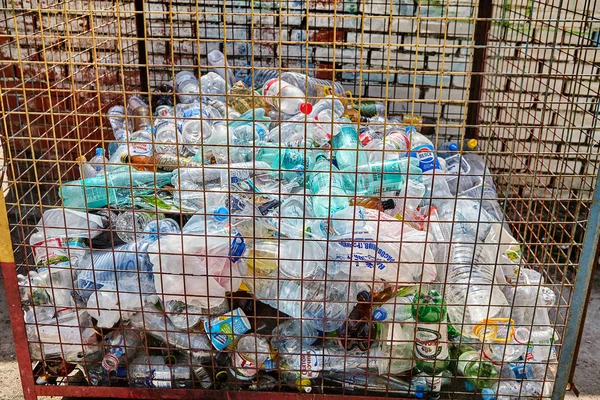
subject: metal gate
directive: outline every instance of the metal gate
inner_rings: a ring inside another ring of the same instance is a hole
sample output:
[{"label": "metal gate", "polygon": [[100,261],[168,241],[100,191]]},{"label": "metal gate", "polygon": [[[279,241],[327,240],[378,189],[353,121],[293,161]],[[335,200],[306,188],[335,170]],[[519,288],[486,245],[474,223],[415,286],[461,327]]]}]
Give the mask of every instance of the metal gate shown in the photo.
[{"label": "metal gate", "polygon": [[[149,398],[300,396],[300,392],[352,396],[486,398],[520,397],[561,399],[570,383],[599,233],[598,144],[600,9],[594,1],[354,0],[284,1],[192,0],[4,0],[0,5],[0,109],[5,188],[0,254],[25,399],[46,395]],[[196,95],[198,108],[177,107]],[[84,225],[72,225],[83,217],[72,210],[88,212]],[[445,196],[439,182],[447,182],[453,196]],[[289,153],[303,161],[288,166]],[[97,173],[94,183],[77,181]],[[542,340],[533,336],[541,331],[552,333]],[[181,135],[185,132],[200,134],[200,140]],[[459,233],[471,229],[471,242]]]}]

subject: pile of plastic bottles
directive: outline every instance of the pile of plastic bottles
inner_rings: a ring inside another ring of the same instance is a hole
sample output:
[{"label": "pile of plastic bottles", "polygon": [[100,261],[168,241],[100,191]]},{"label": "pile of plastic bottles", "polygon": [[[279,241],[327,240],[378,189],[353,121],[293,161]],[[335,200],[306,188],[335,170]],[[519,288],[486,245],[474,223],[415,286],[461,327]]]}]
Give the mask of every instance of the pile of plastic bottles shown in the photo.
[{"label": "pile of plastic bottles", "polygon": [[262,71],[239,82],[219,66],[219,54],[211,55],[216,69],[197,78],[188,71],[174,76],[175,95],[164,87],[152,94],[150,103],[140,96],[130,96],[126,106],[112,106],[106,116],[115,138],[89,161],[78,159],[81,179],[61,185],[62,208],[48,208],[30,238],[36,268],[20,278],[28,335],[33,356],[45,362],[37,376],[39,384],[51,384],[77,370],[88,385],[273,390],[393,394],[437,397],[452,381],[486,398],[513,399],[522,396],[551,396],[556,357],[550,312],[556,298],[539,271],[521,266],[519,246],[504,220],[495,185],[474,140],[435,144],[420,132],[420,118],[388,119],[379,103],[375,117],[352,106],[338,86],[293,72]]}]

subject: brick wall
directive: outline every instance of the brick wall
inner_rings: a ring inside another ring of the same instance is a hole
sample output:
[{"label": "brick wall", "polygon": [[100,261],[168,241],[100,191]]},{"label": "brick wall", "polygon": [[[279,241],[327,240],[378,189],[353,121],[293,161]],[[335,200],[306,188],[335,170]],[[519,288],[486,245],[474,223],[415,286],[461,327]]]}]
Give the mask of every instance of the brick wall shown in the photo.
[{"label": "brick wall", "polygon": [[600,9],[574,0],[557,5],[522,0],[505,3],[496,1],[491,29],[482,103],[481,122],[484,126],[481,130],[482,137],[488,140],[488,152],[495,154],[490,159],[494,168],[503,175],[498,178],[510,195],[531,198],[588,199],[592,193],[598,166],[598,141],[600,133],[597,116],[600,98],[600,46],[598,40],[600,29]]},{"label": "brick wall", "polygon": [[[412,111],[430,118],[442,140],[464,134],[476,3],[468,0],[428,1],[393,0],[293,1],[205,0],[147,1],[143,3],[149,83],[172,82],[173,73],[185,68],[206,72],[206,53],[220,48],[241,75],[252,66],[284,68],[339,81],[359,99],[385,99],[390,116]],[[598,106],[600,83],[598,79],[600,12],[581,8],[586,2],[570,0],[561,7],[520,0],[496,4],[490,35],[481,112],[482,150],[487,154],[504,187],[514,183],[509,192],[521,196],[586,196],[593,182],[585,176],[596,174],[597,132],[594,113]],[[112,135],[101,122],[102,111],[111,103],[123,103],[124,94],[140,91],[134,1],[106,1],[4,0],[0,9],[0,83],[2,87],[2,114],[5,118],[0,127],[12,136],[11,145],[16,155],[31,145],[39,159],[56,160],[58,151],[71,167],[75,156],[87,153],[95,144],[82,145],[81,139],[108,140]]]}]

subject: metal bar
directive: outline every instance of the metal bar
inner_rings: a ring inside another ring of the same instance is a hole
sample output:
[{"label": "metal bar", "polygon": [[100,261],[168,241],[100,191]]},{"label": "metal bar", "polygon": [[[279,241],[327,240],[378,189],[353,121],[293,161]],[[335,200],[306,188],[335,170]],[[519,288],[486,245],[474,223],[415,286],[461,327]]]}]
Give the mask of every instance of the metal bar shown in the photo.
[{"label": "metal bar", "polygon": [[[297,393],[234,391],[200,390],[194,389],[154,389],[138,388],[116,387],[99,387],[63,386],[48,386],[36,386],[36,393],[40,396],[65,396],[88,397],[119,398],[146,399],[183,399],[200,398],[209,400],[214,399],[248,400],[281,399],[291,400],[298,399],[306,400],[308,398],[334,400],[364,400],[365,396],[326,394],[308,394]],[[409,400],[410,398],[394,397],[399,400]]]},{"label": "metal bar", "polygon": [[144,17],[145,19],[144,0],[135,0],[135,9],[136,13],[135,18],[136,32],[137,40],[139,72],[140,76],[141,91],[147,93],[149,92],[149,86],[147,68],[146,36]]},{"label": "metal bar", "polygon": [[592,283],[592,273],[595,268],[597,250],[600,237],[600,170],[596,182],[593,198],[588,217],[579,266],[574,283],[573,293],[568,313],[565,333],[563,337],[558,366],[558,370],[554,387],[553,400],[560,400],[564,398],[573,368],[573,363],[576,358],[576,351],[583,325],[587,299],[589,290]]},{"label": "metal bar", "polygon": [[473,59],[471,71],[471,78],[469,94],[469,100],[467,109],[465,138],[478,138],[479,113],[482,88],[483,75],[487,53],[488,36],[492,17],[493,5],[491,0],[480,0],[479,4],[477,20],[475,25]]},{"label": "metal bar", "polygon": [[[569,377],[568,383],[568,387],[579,397],[579,392],[575,384],[574,379],[574,375],[576,370],[577,362],[579,355],[581,341],[585,325],[587,318],[587,313],[590,302],[591,295],[593,290],[593,282],[589,286],[587,292],[584,309],[583,310],[583,317],[579,331],[576,348],[574,353],[575,355],[574,359],[572,362],[571,371]],[[600,246],[598,246],[594,259],[591,276],[593,281],[597,269],[598,263],[600,260]]]},{"label": "metal bar", "polygon": [[[4,283],[13,336],[15,344],[15,351],[19,367],[21,383],[23,390],[23,395],[25,400],[34,400],[37,398],[36,389],[31,362],[29,347],[26,331],[17,279],[16,266],[15,262],[0,262]],[[8,232],[1,237],[10,237]],[[0,214],[4,215],[7,213],[3,212]]]}]

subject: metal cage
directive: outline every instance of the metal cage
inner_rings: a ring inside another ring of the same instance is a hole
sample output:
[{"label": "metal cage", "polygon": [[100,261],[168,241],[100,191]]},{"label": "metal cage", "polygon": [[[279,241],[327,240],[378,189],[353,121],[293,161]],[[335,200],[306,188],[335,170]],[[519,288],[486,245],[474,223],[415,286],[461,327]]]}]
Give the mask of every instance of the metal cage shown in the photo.
[{"label": "metal cage", "polygon": [[[266,74],[298,73],[329,82],[329,90],[310,95],[308,79],[300,87],[306,94],[305,101],[313,103],[337,91],[346,108],[362,118],[361,127],[377,124],[364,116],[381,115],[385,129],[405,123],[392,117],[421,116],[419,129],[437,148],[448,141],[478,140],[477,154],[487,163],[484,178],[491,178],[498,188],[494,198],[502,211],[496,228],[509,230],[521,249],[512,268],[538,271],[556,297],[556,305],[530,304],[533,310],[547,310],[554,335],[547,346],[559,354],[542,362],[525,360],[543,372],[533,380],[554,385],[552,399],[563,398],[572,377],[585,303],[597,248],[600,209],[598,183],[598,115],[600,96],[600,8],[595,1],[481,0],[296,0],[292,1],[208,0],[1,0],[0,9],[0,128],[2,139],[5,213],[0,213],[3,239],[0,254],[25,399],[48,395],[147,398],[230,397],[259,398],[266,394],[251,390],[268,390],[270,395],[300,396],[296,390],[312,384],[313,393],[405,397],[416,394],[414,385],[397,391],[397,379],[409,382],[418,374],[415,355],[397,356],[392,352],[368,356],[370,368],[381,361],[406,361],[412,366],[401,374],[365,373],[365,381],[383,379],[378,390],[366,390],[359,381],[348,381],[349,367],[332,377],[313,377],[312,383],[286,378],[280,363],[272,367],[270,384],[227,378],[226,383],[207,388],[197,374],[190,374],[187,383],[172,389],[127,387],[131,369],[102,386],[90,386],[89,370],[101,362],[93,357],[75,362],[63,361],[68,342],[58,328],[74,324],[57,319],[58,339],[52,343],[64,357],[47,357],[40,336],[45,324],[24,315],[24,310],[36,309],[33,298],[39,286],[16,275],[38,270],[34,235],[44,210],[64,210],[61,196],[72,181],[79,179],[80,156],[92,157],[94,147],[107,149],[116,140],[108,122],[110,106],[126,104],[131,95],[146,97],[151,105],[163,97],[177,103],[178,95],[161,93],[161,84],[176,87],[175,74],[187,70],[198,77],[214,70],[252,87]],[[293,261],[281,255],[282,248],[300,248],[301,270],[314,255],[306,252],[312,241],[304,236],[290,243],[284,234],[267,239],[254,227],[244,236],[249,253],[241,255],[244,263]],[[154,310],[163,320],[162,328],[147,329],[142,341],[133,346],[138,354],[164,356],[183,350],[170,344],[163,312]],[[89,340],[102,352],[105,338],[115,331],[132,330],[126,322],[108,330],[80,316],[89,308],[76,302],[78,334],[90,328]],[[114,187],[128,191],[137,213],[167,214],[182,225],[195,213],[179,204],[174,211],[140,209],[131,181]],[[442,398],[468,398],[482,395],[464,388],[465,377],[450,372],[451,385],[441,387]],[[219,296],[257,311],[263,303],[238,291]],[[68,267],[71,283],[51,282],[42,288],[54,294],[72,288],[78,273],[74,262]],[[220,93],[227,105],[235,97],[258,105],[263,99],[253,91]],[[438,288],[444,295],[451,285],[440,271],[447,271],[449,260],[432,260],[438,275]],[[97,303],[95,313],[114,311],[124,320],[134,314],[150,318],[139,306],[134,310],[104,308]],[[227,371],[233,361],[221,365],[214,350],[202,366],[207,371]],[[257,145],[226,142],[227,159],[240,150],[256,151]],[[257,253],[257,243],[267,240],[278,245],[273,258]],[[216,49],[224,54],[226,64],[218,67],[208,56]],[[82,211],[103,212],[110,223],[118,215],[87,204]],[[276,312],[266,317],[266,327],[289,319]],[[350,366],[353,353],[346,350],[333,363]],[[210,312],[211,305],[199,312],[186,308],[185,319]],[[178,331],[190,344],[199,329]],[[473,339],[461,335],[452,346],[473,345]],[[350,204],[366,204],[358,193],[346,195]],[[416,244],[402,234],[395,245],[409,247]],[[372,279],[362,278],[359,283],[376,290],[375,272]],[[227,111],[217,119],[228,125],[235,119]],[[421,278],[410,283],[420,291],[429,283]],[[346,296],[346,318],[357,301]],[[123,228],[112,226],[99,229],[109,236]],[[329,335],[317,330],[318,343],[328,343]],[[310,157],[311,147],[303,143],[299,148],[304,157]],[[268,198],[281,201],[281,184]],[[281,274],[272,285],[283,285],[290,277]],[[256,209],[249,214],[249,221],[263,219]],[[203,234],[194,239],[207,245],[211,235]],[[276,114],[271,122],[286,123],[283,114]],[[225,235],[230,245],[237,239],[232,230]],[[469,171],[460,171],[457,181],[469,179]],[[194,368],[195,359],[188,356],[183,364]],[[320,220],[304,216],[304,226]],[[320,261],[330,269],[333,261],[327,257]],[[230,349],[222,352],[232,359],[238,354]],[[220,173],[242,173],[226,166]],[[359,219],[352,215],[347,221],[355,227]],[[133,123],[147,117],[127,115]],[[429,206],[437,200],[435,192],[429,194]],[[77,248],[69,247],[67,257],[73,258]],[[205,204],[214,201],[198,191]],[[435,239],[423,235],[425,247]],[[304,189],[298,196],[307,199],[311,195]],[[306,131],[308,120],[296,120]],[[375,237],[375,248],[387,241]],[[315,293],[296,301],[310,302]],[[182,255],[181,268],[191,268]],[[511,318],[518,306],[509,304]],[[249,318],[255,330],[259,318]],[[247,286],[258,282],[245,276]],[[415,264],[424,269],[424,256]],[[338,334],[339,344],[350,338]],[[122,293],[118,285],[108,293]],[[492,273],[501,275],[499,263]],[[339,175],[360,176],[356,171]],[[154,269],[154,280],[163,275]],[[231,187],[222,194],[232,197]],[[150,124],[161,117],[152,114]],[[322,123],[334,130],[334,122]],[[324,304],[343,304],[343,299]],[[249,202],[258,208],[257,197]],[[104,246],[114,250],[114,241]],[[361,147],[353,155],[368,151]],[[379,217],[377,227],[387,221]],[[147,144],[157,146],[154,137]],[[324,283],[325,297],[330,286]]]}]

